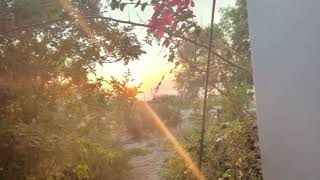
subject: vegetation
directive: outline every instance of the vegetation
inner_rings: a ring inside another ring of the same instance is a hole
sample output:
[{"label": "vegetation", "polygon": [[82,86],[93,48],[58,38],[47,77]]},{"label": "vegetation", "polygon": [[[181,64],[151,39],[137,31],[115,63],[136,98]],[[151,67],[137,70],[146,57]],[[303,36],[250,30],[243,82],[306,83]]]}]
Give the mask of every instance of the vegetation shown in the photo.
[{"label": "vegetation", "polygon": [[[33,0],[19,1],[3,0],[0,4],[2,14],[0,36],[0,100],[0,140],[0,179],[120,179],[127,164],[127,158],[114,136],[113,132],[119,131],[119,125],[124,120],[117,115],[124,110],[117,107],[120,106],[125,107],[128,102],[119,100],[123,98],[118,93],[122,87],[118,87],[119,81],[115,79],[108,83],[114,89],[107,90],[102,87],[106,84],[102,78],[87,78],[93,77],[95,65],[106,63],[111,59],[127,62],[138,58],[143,52],[140,48],[140,44],[129,28],[116,26],[112,23],[95,21],[89,21],[90,25],[95,27],[95,32],[101,42],[92,42],[86,33],[78,26],[76,21],[72,19],[65,21],[54,21],[68,16],[68,13],[58,1],[47,1]],[[94,1],[73,1],[73,5],[80,12],[99,16],[101,4]],[[52,20],[52,23],[40,28],[27,28],[20,31],[11,31],[17,27]],[[124,97],[129,100],[133,99],[137,93],[132,93]],[[129,43],[119,43],[125,41]],[[102,44],[105,49],[101,49]]]},{"label": "vegetation", "polygon": [[[0,179],[76,179],[80,180],[93,179],[124,179],[128,168],[128,160],[131,156],[144,155],[149,152],[142,149],[124,150],[119,141],[121,134],[125,131],[134,134],[139,134],[141,130],[156,129],[142,103],[135,98],[140,92],[140,86],[130,87],[129,83],[133,80],[129,71],[120,79],[113,77],[109,80],[96,76],[95,67],[121,61],[125,66],[131,61],[137,60],[144,53],[143,44],[161,43],[168,51],[167,60],[175,63],[175,78],[180,96],[162,96],[148,103],[168,125],[176,125],[180,122],[180,109],[194,107],[192,125],[183,131],[181,142],[183,146],[195,159],[198,155],[198,148],[201,96],[203,89],[205,69],[207,57],[208,30],[199,26],[195,21],[193,13],[194,2],[190,0],[174,0],[130,1],[112,0],[108,1],[92,0],[1,0],[0,5],[0,116]],[[261,179],[261,167],[255,116],[246,111],[253,100],[253,87],[245,0],[237,0],[236,7],[224,9],[221,22],[215,25],[214,44],[214,61],[211,66],[209,89],[209,108],[221,107],[219,121],[214,114],[209,116],[210,124],[206,130],[205,157],[203,172],[208,179]],[[120,20],[110,16],[106,16],[107,12],[129,8],[144,12],[149,5],[153,8],[151,16],[146,24]],[[192,173],[178,156],[168,160],[163,169],[164,179],[193,179]],[[133,28],[138,26],[146,28],[148,34],[143,38],[138,38]],[[141,128],[136,120],[140,118]]]},{"label": "vegetation", "polygon": [[161,95],[154,100],[150,102],[149,103],[152,108],[157,114],[159,116],[160,116],[167,126],[176,127],[178,126],[181,120],[180,116],[180,112],[181,108],[183,108],[182,100],[179,96],[173,95]]},{"label": "vegetation", "polygon": [[[221,22],[215,26],[214,35],[215,50],[227,57],[231,59],[243,68],[230,67],[230,64],[222,63],[216,60],[222,58],[215,56],[211,68],[209,87],[209,109],[215,108],[219,108],[219,120],[216,113],[210,114],[207,123],[205,138],[205,142],[204,163],[203,172],[208,179],[262,179],[261,164],[256,121],[255,115],[248,112],[248,107],[253,101],[253,96],[252,92],[253,84],[251,76],[250,67],[251,67],[246,8],[246,0],[237,0],[236,6],[221,10],[222,14]],[[181,142],[193,157],[197,159],[199,151],[197,143],[200,137],[200,128],[201,114],[198,110],[202,108],[197,105],[202,103],[200,96],[204,82],[204,76],[207,54],[206,50],[191,43],[184,43],[181,48],[179,55],[180,68],[176,73],[176,79],[181,96],[191,99],[195,110],[192,116],[192,126],[183,130]],[[168,160],[164,168],[164,179],[194,179],[191,173],[180,158],[175,157]],[[198,34],[189,34],[190,38],[198,38],[200,42],[207,43],[208,29],[198,31]],[[244,69],[249,69],[249,71],[244,71]],[[192,53],[190,49],[194,50]]]}]

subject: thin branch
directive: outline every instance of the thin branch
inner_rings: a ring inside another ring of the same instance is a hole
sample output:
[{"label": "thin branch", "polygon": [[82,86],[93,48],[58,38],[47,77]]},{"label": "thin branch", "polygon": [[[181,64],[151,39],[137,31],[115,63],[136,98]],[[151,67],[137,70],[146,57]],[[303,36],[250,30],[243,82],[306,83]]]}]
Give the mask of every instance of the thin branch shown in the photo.
[{"label": "thin branch", "polygon": [[[214,55],[221,59],[223,61],[227,63],[232,66],[242,70],[246,71],[251,74],[251,71],[250,71],[244,67],[241,66],[234,63],[218,53],[213,51],[212,49]],[[187,41],[199,46],[200,47],[207,49],[208,49],[208,46],[201,44],[193,40],[183,36],[170,34],[169,33],[167,34],[172,35],[185,41]]]},{"label": "thin branch", "polygon": [[242,108],[241,110],[250,116],[255,119],[257,118],[256,115],[255,115],[247,110],[248,109]]},{"label": "thin branch", "polygon": [[[11,33],[17,31],[18,31],[29,28],[33,28],[43,26],[62,21],[68,21],[77,19],[75,18],[67,18],[61,19],[62,18],[54,20],[28,25],[27,25],[12,29],[6,33]],[[135,26],[145,27],[148,28],[148,25],[140,23],[133,22],[131,21],[121,20],[109,17],[102,16],[98,15],[99,16],[84,16],[81,18],[90,19],[102,19],[107,21],[111,21],[123,24],[129,24]],[[245,71],[252,75],[252,71],[249,70],[244,67],[241,66],[234,63],[218,53],[214,51],[213,50],[213,54],[223,61],[227,63],[232,66]],[[198,46],[203,48],[208,49],[208,46],[201,44],[193,40],[181,35],[175,34],[167,30],[165,32],[169,35],[174,37],[179,38],[183,40],[194,44]]]},{"label": "thin branch", "polygon": [[[196,70],[204,79],[204,74],[202,73],[200,69],[195,66],[188,60],[184,57],[180,49],[178,47],[178,51],[180,55],[183,60],[183,62],[185,62],[190,68]],[[228,93],[224,92],[224,91],[214,84],[210,84],[210,86],[211,86],[217,90],[220,94],[228,98],[229,99],[230,99],[228,95]],[[246,109],[245,108],[241,108],[241,112],[242,111],[252,117],[252,118],[256,119],[256,116],[250,112]]]},{"label": "thin branch", "polygon": [[83,16],[83,18],[88,19],[101,19],[109,21],[111,21],[124,24],[128,24],[136,26],[144,27],[148,27],[148,25],[140,23],[133,22],[131,21],[121,20],[109,17],[101,16]]},{"label": "thin branch", "polygon": [[61,18],[59,19],[51,20],[39,23],[32,24],[28,25],[21,26],[16,28],[14,28],[4,33],[7,34],[18,31],[24,30],[26,29],[39,27],[48,25],[59,22],[73,20],[69,18]]},{"label": "thin branch", "polygon": [[180,56],[182,60],[182,62],[183,62],[187,63],[189,67],[195,70],[204,78],[205,76],[201,70],[191,63],[188,59],[184,57],[182,52],[181,52],[180,48],[177,48]]}]

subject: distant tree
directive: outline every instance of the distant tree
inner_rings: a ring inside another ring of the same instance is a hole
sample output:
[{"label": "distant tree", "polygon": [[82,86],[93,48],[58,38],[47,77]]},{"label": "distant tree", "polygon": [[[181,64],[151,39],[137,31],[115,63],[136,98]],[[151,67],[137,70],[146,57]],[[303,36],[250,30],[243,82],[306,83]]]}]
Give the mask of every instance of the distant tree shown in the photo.
[{"label": "distant tree", "polygon": [[115,77],[111,77],[111,81],[109,81],[109,83],[111,87],[109,90],[113,95],[114,93],[114,98],[116,99],[117,105],[116,103],[117,108],[121,113],[123,115],[122,119],[127,129],[130,133],[135,133],[136,129],[134,119],[133,117],[134,105],[137,100],[136,96],[141,92],[140,88],[142,84],[140,84],[136,86],[130,86],[130,82],[131,83],[135,81],[131,76],[131,75],[130,71],[127,71],[120,80],[116,79]]}]

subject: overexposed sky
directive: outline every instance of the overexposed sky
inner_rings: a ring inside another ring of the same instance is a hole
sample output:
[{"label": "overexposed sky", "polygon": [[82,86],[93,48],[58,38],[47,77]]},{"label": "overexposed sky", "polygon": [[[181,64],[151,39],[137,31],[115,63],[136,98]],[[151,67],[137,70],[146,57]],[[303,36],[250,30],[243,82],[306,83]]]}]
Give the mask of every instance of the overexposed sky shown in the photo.
[{"label": "overexposed sky", "polygon": [[[144,45],[143,48],[147,53],[143,55],[138,60],[131,62],[126,66],[121,63],[106,64],[102,67],[98,67],[96,68],[98,76],[102,76],[107,79],[109,79],[111,75],[120,78],[129,68],[134,79],[136,79],[137,83],[142,82],[142,91],[145,92],[137,97],[143,100],[145,96],[147,100],[151,98],[151,88],[155,88],[158,83],[163,75],[166,75],[164,80],[161,86],[158,94],[175,94],[176,92],[174,86],[173,75],[168,73],[175,64],[169,62],[163,57],[166,53],[166,49],[154,43],[152,46],[148,45]],[[117,19],[126,20],[130,20],[134,22],[143,22],[147,23],[148,19],[150,19],[152,12],[151,6],[146,8],[145,12],[133,11],[127,9],[133,9],[132,7],[128,8],[126,6],[124,12],[118,11],[112,11],[106,14],[113,17]],[[195,0],[195,5],[194,12],[200,25],[204,26],[208,26],[210,23],[211,14],[212,0]],[[216,9],[216,13],[215,22],[219,22],[220,16],[218,10],[223,7],[226,7],[234,5],[235,0],[217,0]],[[143,38],[146,34],[146,28],[138,27],[135,31],[137,34],[138,38]]]}]

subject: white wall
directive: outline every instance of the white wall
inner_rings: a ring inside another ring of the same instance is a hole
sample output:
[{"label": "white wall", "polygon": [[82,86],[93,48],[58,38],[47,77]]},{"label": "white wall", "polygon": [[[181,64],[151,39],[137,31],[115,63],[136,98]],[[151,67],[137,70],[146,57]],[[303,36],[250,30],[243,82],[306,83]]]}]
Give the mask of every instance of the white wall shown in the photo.
[{"label": "white wall", "polygon": [[263,169],[265,180],[320,180],[320,0],[248,0],[249,25],[252,44],[252,52],[256,90],[258,119],[260,138],[262,147]]}]

